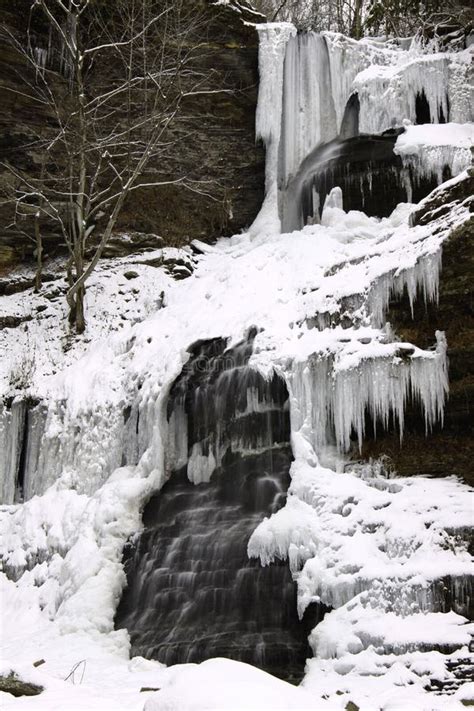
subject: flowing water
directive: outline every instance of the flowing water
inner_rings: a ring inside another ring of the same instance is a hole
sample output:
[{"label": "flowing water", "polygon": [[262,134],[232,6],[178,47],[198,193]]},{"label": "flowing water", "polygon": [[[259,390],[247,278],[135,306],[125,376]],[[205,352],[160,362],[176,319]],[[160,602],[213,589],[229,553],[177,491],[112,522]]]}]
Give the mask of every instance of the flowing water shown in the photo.
[{"label": "flowing water", "polygon": [[310,650],[306,638],[321,611],[313,607],[301,622],[296,613],[296,588],[286,563],[264,567],[247,556],[247,542],[259,522],[285,504],[291,460],[288,396],[284,382],[276,376],[267,381],[248,366],[253,340],[252,333],[247,342],[227,351],[223,338],[194,345],[190,360],[171,390],[168,407],[169,437],[168,457],[170,478],[158,495],[151,499],[144,512],[144,531],[125,549],[124,558],[128,584],[117,612],[116,624],[130,631],[133,653],[170,664],[201,661],[210,657],[221,656],[251,663],[289,680],[300,680]]}]

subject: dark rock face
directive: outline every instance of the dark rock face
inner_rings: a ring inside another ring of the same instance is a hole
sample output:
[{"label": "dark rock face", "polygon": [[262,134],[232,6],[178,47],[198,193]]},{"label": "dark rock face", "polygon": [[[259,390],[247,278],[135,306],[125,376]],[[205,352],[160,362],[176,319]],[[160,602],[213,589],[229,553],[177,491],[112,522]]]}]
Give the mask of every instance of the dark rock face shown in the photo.
[{"label": "dark rock face", "polygon": [[[433,344],[435,330],[445,330],[448,347],[450,391],[445,413],[444,426],[438,425],[427,438],[422,418],[415,408],[409,408],[406,419],[405,435],[401,447],[398,434],[393,431],[378,435],[376,440],[368,438],[362,451],[365,457],[374,457],[384,453],[389,456],[396,470],[403,475],[424,474],[438,476],[458,475],[470,484],[474,484],[474,238],[474,223],[472,219],[455,229],[443,247],[439,303],[426,306],[421,298],[415,303],[413,320],[407,298],[392,303],[387,319],[393,325],[398,336],[425,349]],[[469,199],[474,193],[474,179],[470,177],[442,192],[437,191],[431,200],[424,202],[413,218],[416,224],[423,224],[453,208],[453,202]]]},{"label": "dark rock face", "polygon": [[345,139],[354,137],[359,135],[359,123],[360,103],[358,93],[354,92],[349,98],[346,105],[342,121],[340,133],[340,138]]},{"label": "dark rock face", "polygon": [[285,231],[302,228],[309,220],[320,217],[327,194],[336,186],[342,189],[344,210],[360,210],[371,216],[388,217],[400,202],[417,202],[430,193],[436,186],[436,180],[423,179],[403,168],[401,158],[393,152],[396,139],[403,129],[391,130],[379,135],[355,135],[358,130],[358,99],[355,93],[348,103],[343,123],[344,135],[349,137],[335,140],[316,148],[303,162],[298,172],[283,193],[283,225]]},{"label": "dark rock face", "polygon": [[224,338],[195,344],[190,360],[171,390],[168,407],[170,479],[144,509],[144,532],[125,548],[124,561],[128,584],[116,614],[116,626],[128,628],[132,641],[132,652],[170,664],[202,661],[216,655],[251,663],[286,679],[295,680],[302,678],[305,660],[310,654],[306,636],[318,620],[316,609],[309,610],[303,621],[299,621],[296,612],[296,590],[286,562],[262,568],[259,561],[247,559],[248,539],[260,521],[285,503],[291,459],[288,396],[285,385],[277,376],[268,382],[247,366],[252,347],[251,333],[248,342],[227,351]]},{"label": "dark rock face", "polygon": [[[193,120],[176,138],[177,142],[164,165],[160,163],[159,169],[173,177],[184,174],[195,180],[207,181],[214,199],[188,191],[177,184],[135,191],[123,209],[112,251],[114,255],[134,252],[143,243],[147,248],[165,245],[179,246],[197,238],[208,241],[222,235],[233,234],[249,225],[257,214],[263,199],[264,177],[264,149],[256,145],[254,128],[258,83],[258,39],[256,31],[243,21],[257,21],[256,14],[245,10],[245,3],[240,3],[239,13],[227,5],[217,6],[210,0],[194,0],[197,10],[207,13],[209,19],[198,40],[202,48],[202,69],[211,68],[215,73],[216,85],[227,90],[223,93],[205,94],[193,98],[186,110]],[[33,135],[43,132],[52,118],[41,104],[32,101],[21,82],[28,72],[20,55],[3,40],[0,47],[0,99],[2,110],[0,121],[0,147],[4,159],[19,168],[34,171],[39,169],[39,158],[28,145]],[[0,270],[31,257],[35,243],[15,229],[5,230],[5,226],[11,222],[11,211],[0,207]],[[27,27],[32,0],[6,0],[2,5],[2,21],[8,30],[17,35]],[[45,253],[53,257],[58,251],[58,237],[53,234],[44,234]],[[11,183],[11,177],[3,168],[0,174],[0,188]],[[137,240],[120,238],[121,233],[143,235]],[[34,82],[34,75],[26,78]]]}]

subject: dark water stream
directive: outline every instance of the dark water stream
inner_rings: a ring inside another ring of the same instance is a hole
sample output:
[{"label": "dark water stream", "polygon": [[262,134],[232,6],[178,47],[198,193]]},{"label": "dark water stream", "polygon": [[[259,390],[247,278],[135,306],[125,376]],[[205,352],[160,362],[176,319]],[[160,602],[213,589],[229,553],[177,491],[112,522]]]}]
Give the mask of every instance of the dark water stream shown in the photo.
[{"label": "dark water stream", "polygon": [[222,656],[254,664],[283,678],[296,681],[302,677],[305,660],[310,654],[306,636],[316,622],[318,611],[311,609],[303,621],[299,621],[296,611],[296,588],[285,562],[264,568],[247,556],[248,539],[260,521],[285,503],[291,461],[288,395],[284,382],[276,376],[267,380],[248,366],[252,345],[252,334],[248,341],[228,351],[222,338],[194,345],[189,362],[171,390],[168,408],[170,479],[144,510],[144,530],[135,543],[127,546],[124,555],[128,583],[117,612],[116,626],[128,628],[132,641],[132,652],[170,664],[201,661],[214,656]]}]

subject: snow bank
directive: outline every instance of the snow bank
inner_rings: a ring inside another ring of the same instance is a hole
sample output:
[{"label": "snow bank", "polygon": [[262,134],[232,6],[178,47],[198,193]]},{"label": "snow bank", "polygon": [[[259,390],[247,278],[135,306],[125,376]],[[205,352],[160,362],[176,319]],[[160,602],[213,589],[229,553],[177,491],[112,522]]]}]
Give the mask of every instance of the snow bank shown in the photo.
[{"label": "snow bank", "polygon": [[204,662],[198,665],[190,664],[176,666],[168,672],[165,683],[160,690],[145,703],[144,711],[224,711],[299,711],[332,708],[327,702],[316,701],[313,696],[302,689],[293,686],[247,664],[220,658],[216,658]]}]

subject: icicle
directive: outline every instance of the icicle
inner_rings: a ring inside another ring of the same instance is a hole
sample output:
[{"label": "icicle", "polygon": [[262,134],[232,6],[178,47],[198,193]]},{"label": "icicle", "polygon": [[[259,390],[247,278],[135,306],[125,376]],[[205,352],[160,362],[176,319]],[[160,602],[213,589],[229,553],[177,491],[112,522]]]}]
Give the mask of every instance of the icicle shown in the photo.
[{"label": "icicle", "polygon": [[177,471],[186,465],[188,460],[188,440],[187,417],[185,411],[185,391],[175,400],[174,408],[169,421],[167,446],[166,451],[166,468],[167,472]]},{"label": "icicle", "polygon": [[378,278],[374,283],[368,295],[366,308],[373,325],[379,328],[383,326],[391,298],[401,298],[406,288],[408,294],[412,315],[416,297],[421,292],[426,303],[438,303],[438,288],[442,262],[442,252],[439,248],[435,253],[420,257],[414,267],[400,272],[392,271]]},{"label": "icicle", "polygon": [[259,70],[260,78],[258,102],[256,114],[256,137],[263,140],[267,148],[266,171],[266,185],[267,193],[276,178],[276,166],[278,148],[280,137],[282,114],[283,80],[283,71],[286,46],[289,40],[297,31],[291,23],[269,23],[264,25],[257,25],[259,36]]},{"label": "icicle", "polygon": [[[347,103],[354,90],[354,80],[361,71],[371,64],[374,59],[379,63],[387,61],[382,52],[378,53],[366,44],[355,41],[335,33],[324,33],[329,55],[332,99],[336,117],[336,135],[340,131]],[[360,126],[361,131],[365,130]]]},{"label": "icicle", "polygon": [[417,124],[416,100],[418,96],[425,96],[428,103],[431,123],[439,123],[441,118],[465,124],[473,119],[472,106],[467,96],[466,88],[468,84],[469,66],[468,56],[460,63],[458,55],[439,54],[419,56],[397,68],[390,66],[373,66],[361,72],[354,80],[354,89],[358,92],[360,104],[360,131],[366,133],[378,133],[395,126],[401,126],[403,119]]},{"label": "icicle", "polygon": [[1,503],[6,504],[10,504],[14,502],[21,451],[23,439],[23,431],[25,415],[25,404],[21,401],[14,401],[9,408],[0,402],[0,485]]},{"label": "icicle", "polygon": [[212,450],[209,450],[208,454],[204,454],[202,450],[202,446],[200,442],[194,444],[187,465],[187,471],[189,480],[195,484],[205,483],[209,482],[214,471],[216,469],[217,463]]},{"label": "icicle", "polygon": [[378,420],[386,428],[392,415],[398,424],[401,438],[403,434],[405,404],[410,397],[422,405],[427,431],[437,421],[442,419],[445,398],[448,390],[445,336],[437,331],[437,347],[435,352],[415,352],[414,347],[405,348],[402,344],[387,344],[385,357],[368,357],[360,360],[356,367],[341,367],[332,357],[314,356],[307,362],[294,365],[288,377],[291,400],[292,430],[301,432],[308,440],[316,451],[324,450],[333,436],[339,451],[346,451],[350,449],[352,432],[356,433],[361,448],[365,429],[365,414],[369,413],[375,425]]},{"label": "icicle", "polygon": [[455,177],[471,165],[471,153],[470,148],[459,147],[451,145],[441,146],[433,146],[427,145],[420,148],[419,152],[410,155],[406,153],[401,155],[404,168],[410,171],[419,180],[423,178],[431,179],[435,179],[438,185],[444,182],[446,169],[448,169],[451,177]]}]

